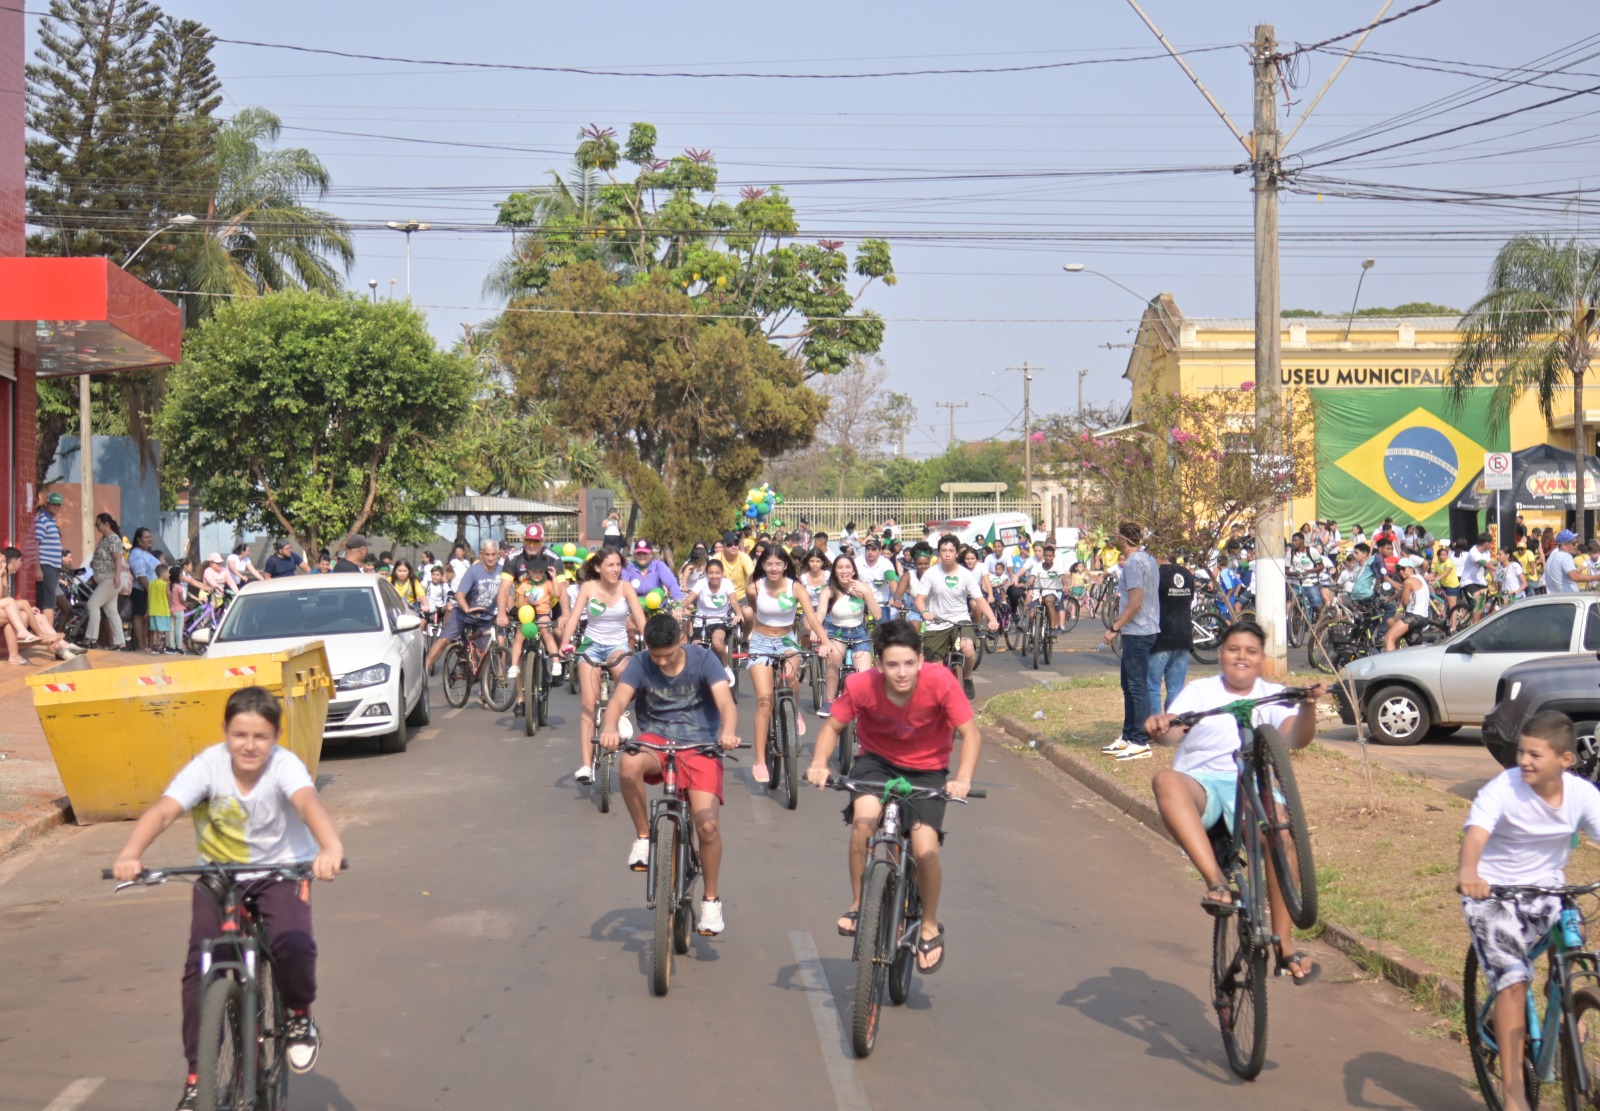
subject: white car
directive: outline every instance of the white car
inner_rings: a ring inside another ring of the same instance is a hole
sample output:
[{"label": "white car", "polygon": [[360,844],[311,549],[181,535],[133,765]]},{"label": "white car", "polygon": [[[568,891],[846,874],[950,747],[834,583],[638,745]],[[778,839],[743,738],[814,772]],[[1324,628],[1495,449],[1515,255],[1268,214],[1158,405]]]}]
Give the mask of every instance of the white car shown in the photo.
[{"label": "white car", "polygon": [[300,575],[249,584],[236,596],[206,649],[206,658],[221,658],[277,651],[319,638],[324,644],[335,686],[328,710],[324,740],[378,737],[380,752],[395,753],[406,749],[412,728],[426,726],[430,717],[429,687],[424,662],[425,647],[420,618],[404,603],[387,579],[361,574]]}]

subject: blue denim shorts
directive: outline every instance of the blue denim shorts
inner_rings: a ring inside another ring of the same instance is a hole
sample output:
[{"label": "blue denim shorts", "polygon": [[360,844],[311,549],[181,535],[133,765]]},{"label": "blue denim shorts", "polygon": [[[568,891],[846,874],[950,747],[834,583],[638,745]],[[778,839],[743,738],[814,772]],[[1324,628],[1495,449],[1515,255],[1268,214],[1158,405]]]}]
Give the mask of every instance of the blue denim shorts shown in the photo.
[{"label": "blue denim shorts", "polygon": [[752,666],[771,666],[774,661],[787,655],[801,651],[797,641],[793,634],[781,637],[775,637],[757,632],[752,632],[748,645],[747,652]]},{"label": "blue denim shorts", "polygon": [[627,652],[626,644],[604,644],[597,642],[590,642],[582,647],[578,654],[579,658],[596,667],[605,665],[614,654]]},{"label": "blue denim shorts", "polygon": [[825,619],[824,628],[831,640],[843,644],[848,650],[864,652],[870,650],[871,638],[864,624],[846,627],[836,626],[831,619]]}]

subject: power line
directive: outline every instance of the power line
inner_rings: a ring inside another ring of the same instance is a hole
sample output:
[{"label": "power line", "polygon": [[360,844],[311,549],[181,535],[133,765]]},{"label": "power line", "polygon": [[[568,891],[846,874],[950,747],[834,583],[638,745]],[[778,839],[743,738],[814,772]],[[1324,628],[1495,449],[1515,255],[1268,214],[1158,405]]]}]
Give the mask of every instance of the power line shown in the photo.
[{"label": "power line", "polygon": [[1368,24],[1345,33],[1307,45],[1297,45],[1296,49],[1275,55],[1277,61],[1286,61],[1298,55],[1323,48],[1330,45],[1365,33],[1375,28],[1404,18],[1438,4],[1442,0],[1423,0],[1425,1],[1393,15],[1375,20]]}]

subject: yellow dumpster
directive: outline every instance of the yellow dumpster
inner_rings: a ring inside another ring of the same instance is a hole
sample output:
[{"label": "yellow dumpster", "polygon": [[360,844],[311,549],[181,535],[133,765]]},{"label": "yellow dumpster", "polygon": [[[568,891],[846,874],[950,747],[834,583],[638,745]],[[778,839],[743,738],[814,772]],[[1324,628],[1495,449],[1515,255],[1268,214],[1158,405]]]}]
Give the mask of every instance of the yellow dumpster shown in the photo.
[{"label": "yellow dumpster", "polygon": [[179,769],[202,750],[221,741],[225,703],[234,690],[253,685],[265,687],[280,698],[284,711],[279,743],[294,752],[316,776],[332,682],[323,642],[314,640],[284,651],[218,659],[192,658],[119,667],[92,667],[85,655],[26,678],[46,737],[78,824],[134,818],[157,799]]}]

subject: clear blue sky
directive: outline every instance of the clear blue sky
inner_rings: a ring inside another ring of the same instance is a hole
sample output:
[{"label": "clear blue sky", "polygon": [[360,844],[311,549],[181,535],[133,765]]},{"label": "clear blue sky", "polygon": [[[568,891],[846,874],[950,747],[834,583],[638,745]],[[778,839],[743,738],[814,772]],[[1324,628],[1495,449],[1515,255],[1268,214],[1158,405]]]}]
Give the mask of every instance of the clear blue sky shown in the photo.
[{"label": "clear blue sky", "polygon": [[[323,205],[356,222],[415,219],[467,228],[424,232],[413,241],[413,295],[443,342],[497,309],[480,291],[485,270],[507,248],[506,232],[489,230],[495,201],[567,164],[581,124],[657,123],[663,152],[710,147],[731,197],[741,184],[784,184],[807,237],[891,234],[900,285],[871,292],[867,302],[890,320],[884,354],[893,386],[918,400],[920,427],[907,446],[919,456],[942,449],[948,424],[938,401],[969,401],[957,415],[958,437],[983,440],[1017,428],[1022,360],[1046,366],[1033,383],[1036,412],[1070,410],[1082,367],[1089,401],[1126,399],[1125,350],[1141,301],[1094,274],[1063,274],[1062,264],[1081,261],[1147,296],[1166,289],[1187,315],[1250,316],[1253,305],[1248,181],[1230,172],[1246,155],[1169,57],[1015,73],[832,80],[592,76],[467,69],[345,59],[231,44],[215,52],[230,110],[259,103],[283,116],[285,143],[313,148],[330,168],[336,188]],[[775,18],[770,8],[542,5],[502,2],[352,4],[283,0],[264,6],[168,0],[166,10],[204,21],[218,36],[414,58],[618,69],[829,73],[1012,66],[1160,56],[1160,46],[1126,3],[865,4],[820,0]],[[1463,124],[1600,82],[1600,35],[1571,47],[1581,7],[1570,0],[1515,9],[1485,0],[1449,0],[1375,31],[1364,49],[1433,60],[1411,65],[1512,67],[1568,50],[1539,69],[1571,68],[1524,88],[1356,57],[1289,150],[1309,163]],[[1360,295],[1366,306],[1424,300],[1464,307],[1478,295],[1497,242],[1520,229],[1572,232],[1577,215],[1554,202],[1541,212],[1340,197],[1331,189],[1321,197],[1284,196],[1283,305],[1345,312],[1364,257],[1378,259]],[[1315,171],[1393,186],[1575,193],[1600,134],[1595,95]],[[1281,41],[1310,43],[1368,23],[1380,0],[1319,5],[1145,0],[1145,8],[1246,133],[1251,125],[1247,43],[1257,22],[1273,21]],[[405,285],[402,237],[381,228],[359,232],[351,287]],[[1311,52],[1299,60],[1291,119],[1320,87],[1338,58]],[[1398,125],[1373,139],[1354,135],[1373,125]]]}]

